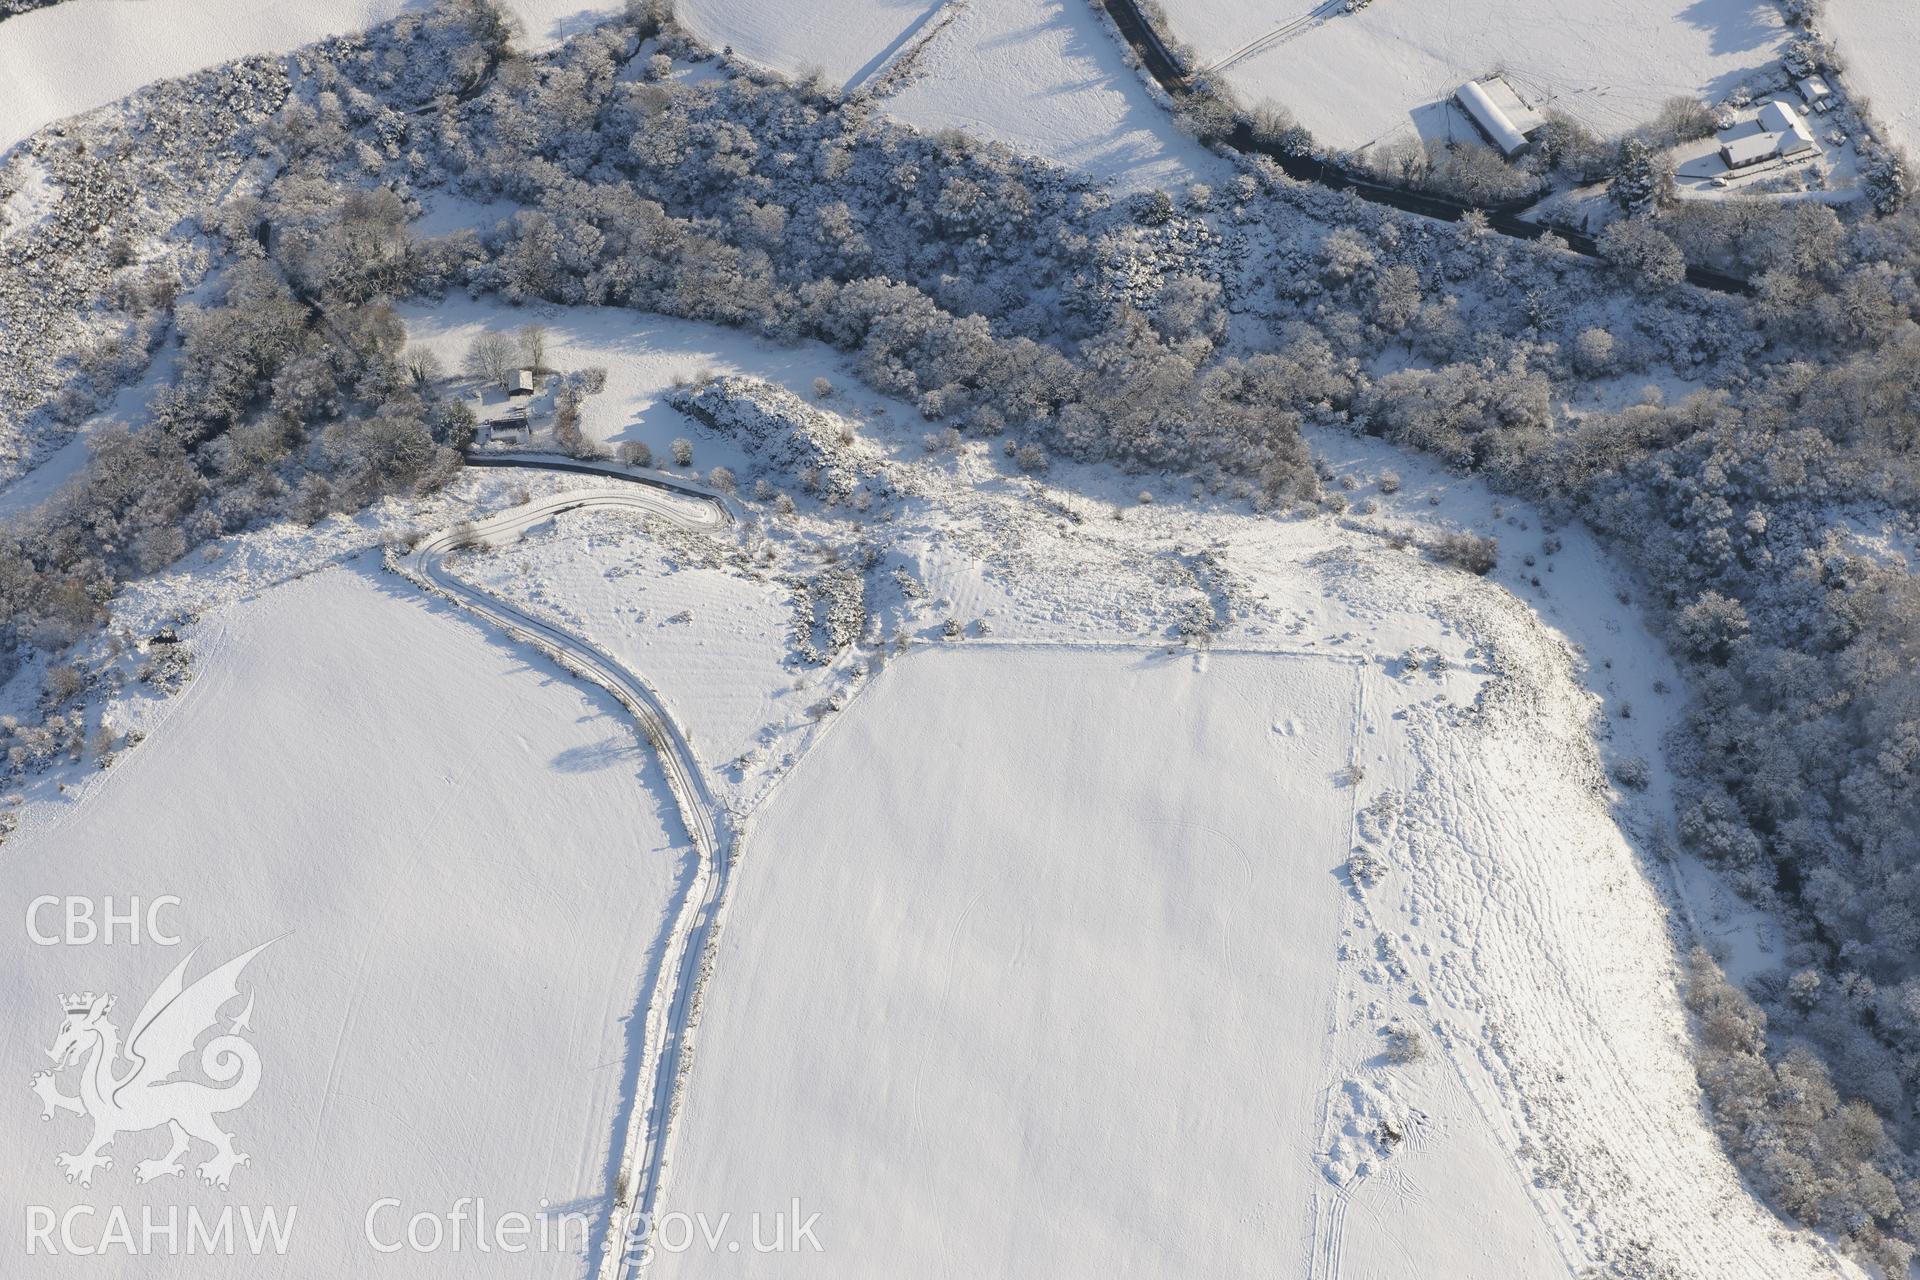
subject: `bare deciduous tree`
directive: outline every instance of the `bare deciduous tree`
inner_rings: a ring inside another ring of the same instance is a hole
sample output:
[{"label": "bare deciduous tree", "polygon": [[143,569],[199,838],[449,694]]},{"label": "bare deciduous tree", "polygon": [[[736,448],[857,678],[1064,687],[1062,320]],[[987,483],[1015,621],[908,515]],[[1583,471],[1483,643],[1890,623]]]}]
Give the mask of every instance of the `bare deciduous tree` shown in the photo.
[{"label": "bare deciduous tree", "polygon": [[465,368],[471,375],[499,385],[504,385],[508,374],[513,367],[515,352],[514,344],[502,335],[489,330],[476,337],[469,349],[465,361]]},{"label": "bare deciduous tree", "polygon": [[547,354],[548,332],[544,326],[534,322],[529,322],[521,327],[518,333],[520,359],[525,366],[538,372],[544,368]]}]

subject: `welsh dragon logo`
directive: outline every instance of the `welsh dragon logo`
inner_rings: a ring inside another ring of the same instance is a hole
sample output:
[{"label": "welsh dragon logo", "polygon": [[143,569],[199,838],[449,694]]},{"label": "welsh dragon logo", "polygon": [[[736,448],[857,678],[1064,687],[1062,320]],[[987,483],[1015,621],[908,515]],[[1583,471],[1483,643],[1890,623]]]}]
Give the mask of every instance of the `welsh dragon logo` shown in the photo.
[{"label": "welsh dragon logo", "polygon": [[[45,1121],[62,1111],[92,1118],[94,1135],[81,1154],[60,1154],[56,1160],[70,1182],[90,1187],[94,1173],[115,1163],[102,1153],[121,1135],[168,1126],[172,1146],[163,1158],[138,1161],[134,1171],[138,1182],[185,1174],[181,1159],[195,1139],[212,1146],[213,1156],[198,1165],[199,1178],[225,1190],[235,1166],[251,1163],[214,1118],[243,1106],[255,1093],[262,1075],[257,1051],[240,1033],[249,1029],[253,995],[225,1032],[214,1036],[198,1053],[200,1070],[220,1087],[177,1077],[205,1032],[218,1030],[221,1009],[239,996],[238,975],[270,942],[254,948],[187,985],[183,978],[197,947],[160,984],[136,1018],[123,1048],[117,1026],[109,1018],[115,997],[90,993],[62,997],[64,1021],[48,1054],[57,1066],[35,1074],[31,1085],[43,1104]],[[79,1092],[71,1096],[60,1092],[56,1076],[79,1063]]]}]

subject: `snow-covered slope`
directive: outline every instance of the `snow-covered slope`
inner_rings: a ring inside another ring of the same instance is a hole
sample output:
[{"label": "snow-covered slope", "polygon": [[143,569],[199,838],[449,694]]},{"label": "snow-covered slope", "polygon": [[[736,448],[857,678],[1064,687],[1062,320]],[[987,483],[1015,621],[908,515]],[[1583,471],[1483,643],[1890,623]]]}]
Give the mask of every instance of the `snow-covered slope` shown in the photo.
[{"label": "snow-covered slope", "polygon": [[[688,867],[683,842],[650,761],[615,704],[378,572],[332,569],[211,617],[194,637],[201,673],[141,747],[72,796],[29,807],[24,829],[6,844],[0,907],[17,930],[37,894],[182,899],[162,919],[181,946],[8,946],[10,980],[0,994],[0,1057],[19,1068],[0,1113],[8,1161],[0,1249],[23,1258],[21,1206],[122,1205],[137,1225],[142,1207],[298,1207],[285,1259],[146,1256],[141,1276],[374,1274],[572,1276],[581,1272],[579,1228],[566,1248],[515,1257],[464,1252],[381,1257],[368,1242],[366,1216],[383,1197],[398,1200],[374,1224],[383,1244],[402,1236],[412,1213],[446,1214],[460,1196],[486,1197],[494,1212],[600,1212],[610,1190],[612,1146],[632,1083],[631,1016],[647,991],[666,912]],[[166,1131],[121,1134],[90,1190],[64,1183],[53,1157],[85,1145],[86,1121],[64,1113],[45,1123],[25,1080],[59,1027],[62,992],[113,991],[120,1030],[190,947],[202,946],[190,977],[276,937],[247,973],[262,1081],[252,1102],[220,1119],[251,1159],[223,1193],[186,1176],[136,1185],[135,1162],[164,1153]],[[62,1253],[27,1264],[32,1276],[100,1275],[102,1261]],[[77,1223],[83,1245],[105,1231],[105,1219]]]},{"label": "snow-covered slope", "polygon": [[[52,121],[110,103],[156,80],[180,76],[249,55],[283,53],[326,37],[366,29],[418,5],[414,0],[301,0],[297,3],[261,3],[256,0],[71,0],[0,22],[0,154]],[[521,48],[544,48],[619,8],[611,0],[506,0],[525,27]]]}]

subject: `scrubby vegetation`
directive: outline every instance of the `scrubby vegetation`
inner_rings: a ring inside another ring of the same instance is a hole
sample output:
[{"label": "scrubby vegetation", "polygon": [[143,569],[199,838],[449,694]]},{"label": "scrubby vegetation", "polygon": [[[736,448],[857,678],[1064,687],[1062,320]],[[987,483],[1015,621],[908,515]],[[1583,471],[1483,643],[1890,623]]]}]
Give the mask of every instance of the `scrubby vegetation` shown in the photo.
[{"label": "scrubby vegetation", "polygon": [[[1767,1051],[1768,1016],[1722,976],[1704,951],[1689,957],[1685,997],[1702,1026],[1695,1054],[1700,1081],[1712,1105],[1716,1130],[1745,1172],[1769,1197],[1800,1220],[1845,1241],[1889,1276],[1905,1275],[1914,1250],[1909,1241],[1920,1228],[1911,1209],[1920,1191],[1908,1178],[1898,1185],[1884,1169],[1895,1154],[1880,1115],[1863,1100],[1842,1101],[1823,1062],[1803,1043],[1770,1056]],[[1818,991],[1818,977],[1806,985],[1810,995]]]}]

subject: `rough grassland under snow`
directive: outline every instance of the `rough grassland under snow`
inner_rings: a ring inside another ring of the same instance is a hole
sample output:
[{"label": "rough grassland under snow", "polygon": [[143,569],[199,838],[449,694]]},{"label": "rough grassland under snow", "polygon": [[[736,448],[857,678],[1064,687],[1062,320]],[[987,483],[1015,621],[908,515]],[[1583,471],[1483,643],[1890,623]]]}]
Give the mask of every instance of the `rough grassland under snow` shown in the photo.
[{"label": "rough grassland under snow", "polygon": [[1224,69],[1225,79],[1249,101],[1270,99],[1283,103],[1321,142],[1347,149],[1414,134],[1417,118],[1428,136],[1445,136],[1444,104],[1463,80],[1502,72],[1535,105],[1552,105],[1604,134],[1618,134],[1650,119],[1664,100],[1680,94],[1716,102],[1750,73],[1776,60],[1787,35],[1776,5],[1748,0],[1625,0],[1605,6],[1544,4],[1537,0],[1379,0],[1356,12],[1319,0],[1260,4],[1244,0],[1199,0],[1166,6],[1176,35],[1195,49],[1204,67],[1241,55]]},{"label": "rough grassland under snow", "polygon": [[[18,931],[34,895],[178,895],[182,947],[39,947],[17,931],[7,941],[11,979],[0,993],[0,1058],[16,1067],[0,1108],[7,1255],[23,1256],[21,1205],[144,1206],[298,1205],[284,1275],[573,1276],[582,1269],[577,1254],[376,1256],[363,1240],[363,1216],[384,1195],[406,1203],[381,1226],[390,1238],[414,1211],[445,1213],[458,1196],[486,1196],[495,1213],[552,1205],[601,1215],[628,1060],[628,1027],[686,859],[652,765],[614,704],[388,579],[337,569],[273,591],[206,624],[196,640],[202,672],[144,745],[69,801],[36,806],[7,849],[0,915]],[[263,1079],[257,1097],[222,1120],[251,1159],[222,1194],[187,1178],[135,1185],[133,1163],[165,1151],[165,1131],[122,1135],[89,1193],[62,1181],[53,1156],[83,1146],[87,1125],[69,1114],[44,1124],[26,1078],[59,1027],[58,993],[88,989],[116,992],[121,1030],[190,945],[204,942],[193,975],[281,934],[248,972]],[[207,1257],[143,1260],[141,1276],[262,1275],[261,1262]],[[28,1264],[34,1277],[104,1274],[99,1259],[39,1258]]]},{"label": "rough grassland under snow", "polygon": [[[760,814],[709,1008],[671,1199],[687,1211],[784,1207],[793,1195],[819,1219],[824,1252],[810,1257],[672,1258],[660,1275],[963,1276],[1115,1276],[1304,1274],[1318,1224],[1306,1210],[1327,1180],[1306,1154],[1320,1143],[1353,792],[1338,781],[1354,746],[1358,664],[1339,658],[1008,648],[921,655],[893,666]],[[1432,1250],[1473,1264],[1451,1274],[1542,1274],[1554,1258],[1515,1169],[1495,1157],[1429,1189],[1474,1222]]]},{"label": "rough grassland under snow", "polygon": [[1920,10],[1909,0],[1830,0],[1822,12],[1820,28],[1836,42],[1847,68],[1842,78],[1847,88],[1868,99],[1872,115],[1888,129],[1888,140],[1920,156],[1920,77],[1915,76],[1914,59],[1920,48]]}]

